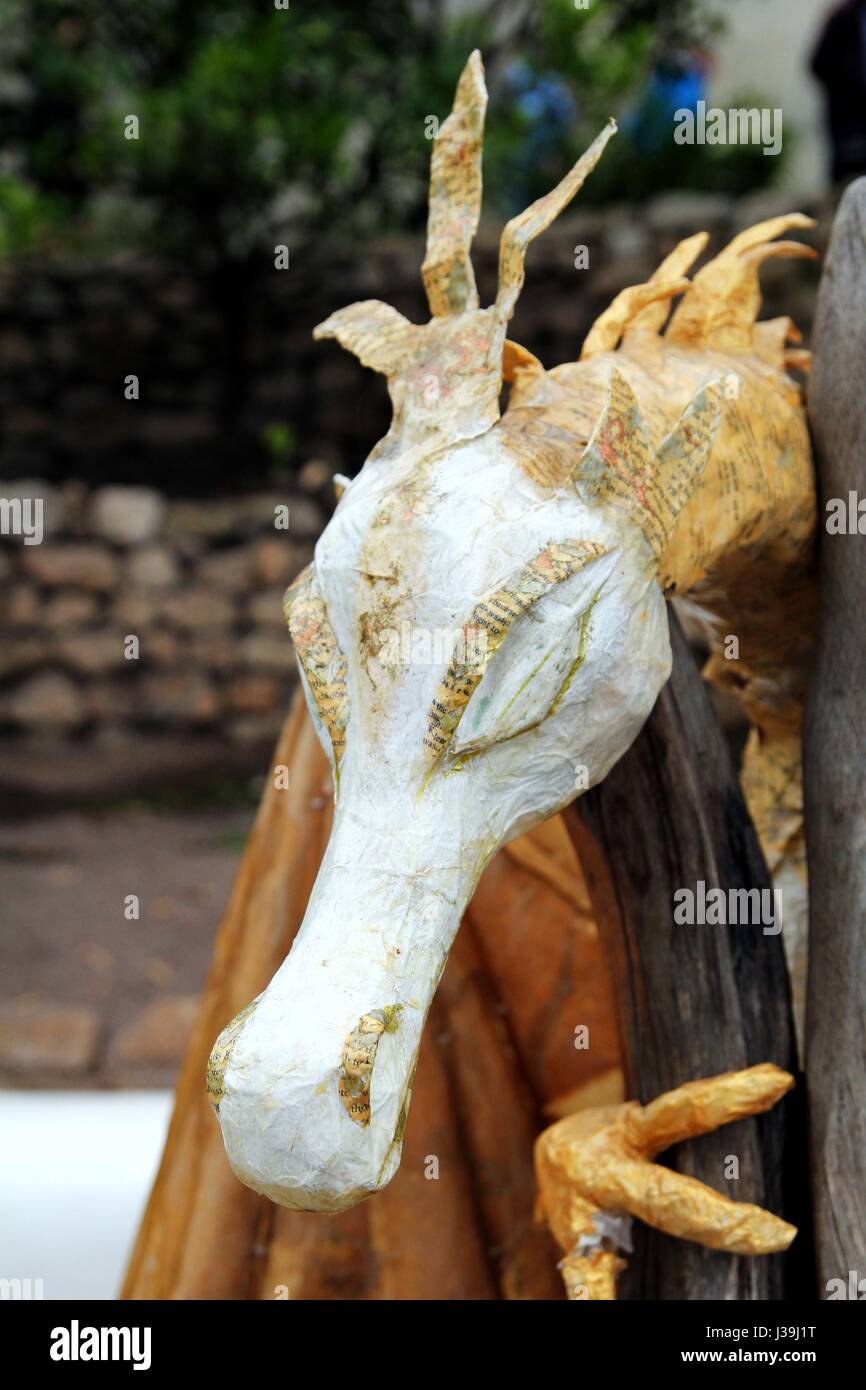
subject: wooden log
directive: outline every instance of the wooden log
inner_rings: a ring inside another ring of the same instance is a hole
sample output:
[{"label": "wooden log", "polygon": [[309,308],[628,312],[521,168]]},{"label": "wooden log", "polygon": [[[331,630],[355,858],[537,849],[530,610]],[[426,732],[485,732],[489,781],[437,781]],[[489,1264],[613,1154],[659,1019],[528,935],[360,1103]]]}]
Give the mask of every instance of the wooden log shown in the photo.
[{"label": "wooden log", "polygon": [[[674,892],[688,888],[770,888],[769,876],[709,696],[675,617],[671,612],[673,672],[639,738],[602,783],[570,806],[564,818],[577,847],[612,976],[629,1095],[644,1102],[689,1080],[767,1061],[797,1071],[788,982],[781,935],[765,935],[761,925],[679,925],[674,922]],[[740,1200],[760,1204],[802,1228],[793,1250],[809,1242],[803,1228],[806,1205],[802,1184],[805,1138],[796,1095],[763,1116],[738,1123],[673,1149],[660,1160]],[[800,1287],[801,1254],[750,1258],[719,1254],[636,1226],[636,1252],[620,1285],[620,1296],[656,1299],[768,1299],[789,1296]],[[726,1177],[731,1156],[738,1160],[739,1179]]]},{"label": "wooden log", "polygon": [[279,790],[270,776],[217,939],[197,1020],[178,1083],[173,1115],[162,1160],[127,1271],[123,1292],[125,1298],[248,1297],[252,1255],[263,1202],[237,1182],[226,1163],[221,1137],[204,1088],[205,1065],[214,1040],[226,1023],[263,988],[288,949],[301,919],[320,858],[330,819],[330,798],[321,792],[327,766],[303,705],[296,701],[275,751],[274,764],[291,768],[291,787]]},{"label": "wooden log", "polygon": [[[509,1035],[534,1096],[540,1123],[568,1112],[568,1098],[619,1067],[619,1049],[608,974],[577,855],[559,815],[509,845],[492,860],[478,884],[466,917],[483,957],[486,982],[499,998]],[[576,1029],[588,1027],[593,1045],[587,1050],[577,1045]]]},{"label": "wooden log", "polygon": [[820,606],[817,643],[804,725],[804,794],[810,897],[810,957],[807,1002],[806,1041],[811,1157],[819,1296],[827,1297],[827,1280],[842,1279],[847,1287],[849,1271],[866,1278],[866,954],[863,931],[866,920],[866,620],[866,517],[860,517],[860,530],[829,534],[827,503],[832,499],[863,504],[866,491],[866,181],[860,178],[845,191],[835,220],[819,292],[814,339],[814,362],[808,400],[818,470]]},{"label": "wooden log", "polygon": [[470,1157],[480,1221],[501,1292],[505,1299],[562,1299],[564,1290],[555,1266],[560,1256],[545,1226],[535,1219],[534,1143],[541,1126],[533,1096],[474,934],[471,917],[466,917],[453,947],[437,996],[447,1019],[446,1041],[450,1055],[450,1078],[464,1144]]},{"label": "wooden log", "polygon": [[[484,1234],[478,1223],[474,1179],[436,1034],[444,1029],[436,1000],[422,1045],[400,1170],[388,1188],[366,1202],[339,1215],[296,1212],[266,1204],[272,1214],[265,1270],[254,1296],[270,1300],[283,1285],[292,1301],[327,1300],[495,1300],[500,1294]],[[437,1171],[430,1171],[430,1161],[435,1160]]]}]

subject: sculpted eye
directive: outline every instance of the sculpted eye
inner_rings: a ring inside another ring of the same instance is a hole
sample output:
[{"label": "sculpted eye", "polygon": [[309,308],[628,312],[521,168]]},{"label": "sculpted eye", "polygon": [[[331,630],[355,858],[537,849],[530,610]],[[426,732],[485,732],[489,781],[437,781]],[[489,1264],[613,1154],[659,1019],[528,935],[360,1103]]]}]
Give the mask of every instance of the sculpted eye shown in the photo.
[{"label": "sculpted eye", "polygon": [[[566,541],[550,544],[505,586],[479,601],[464,629],[464,650],[456,652],[436,693],[428,715],[425,744],[430,762],[435,763],[447,747],[454,754],[475,751],[536,725],[551,712],[581,664],[586,647],[594,589],[589,576],[580,572],[606,552],[598,543]],[[595,591],[604,582],[600,576]]]},{"label": "sculpted eye", "polygon": [[567,582],[562,593],[549,594],[515,624],[506,646],[498,652],[467,707],[448,750],[454,755],[476,752],[537,726],[557,709],[581,667],[589,645],[591,614],[602,584],[587,596],[585,586],[580,586],[581,607],[569,602]]},{"label": "sculpted eye", "polygon": [[339,646],[317,583],[314,567],[310,565],[302,571],[286,592],[283,606],[289,632],[300,663],[309,704],[320,739],[327,750],[330,744],[336,774],[345,746],[345,733],[348,717],[347,663]]}]

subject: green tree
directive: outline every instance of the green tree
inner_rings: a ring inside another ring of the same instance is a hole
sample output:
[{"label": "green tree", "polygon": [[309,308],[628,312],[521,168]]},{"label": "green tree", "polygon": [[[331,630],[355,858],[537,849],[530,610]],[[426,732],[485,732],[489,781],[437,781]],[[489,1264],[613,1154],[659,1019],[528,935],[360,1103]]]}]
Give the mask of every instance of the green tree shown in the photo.
[{"label": "green tree", "polygon": [[[518,59],[534,74],[556,75],[575,95],[575,116],[548,158],[558,169],[612,112],[619,115],[657,55],[679,45],[707,42],[713,17],[702,0],[595,0],[583,11],[570,0],[469,4],[457,19],[443,0],[379,0],[365,7],[354,0],[298,0],[283,10],[269,0],[211,0],[205,5],[179,0],[0,0],[0,100],[7,152],[0,166],[0,248],[22,249],[60,228],[67,250],[144,242],[199,266],[239,263],[280,235],[295,246],[324,237],[347,240],[373,231],[419,225],[423,221],[429,148],[425,118],[447,114],[457,75],[471,47],[483,49],[492,91],[485,173],[491,204],[506,204],[510,169],[526,137],[529,118],[509,90],[508,66]],[[138,117],[138,139],[128,139],[128,115]]]},{"label": "green tree", "polygon": [[[681,44],[705,44],[714,22],[702,0],[594,0],[585,11],[569,0],[470,1],[457,16],[445,0],[315,0],[291,0],[291,8],[278,8],[274,0],[109,0],[0,0],[0,108],[5,132],[0,169],[0,255],[56,245],[63,254],[97,255],[144,244],[203,278],[223,323],[222,404],[227,428],[245,391],[249,303],[255,277],[278,243],[308,255],[328,240],[350,246],[374,232],[423,227],[430,148],[427,118],[447,115],[458,75],[472,47],[483,50],[491,92],[485,159],[486,211],[501,211],[551,185],[609,116],[624,111],[658,56]],[[514,64],[523,65],[523,80],[567,97],[565,117],[551,127],[538,154],[538,120],[513,91]],[[618,141],[587,189],[590,199],[636,193],[628,138]],[[694,177],[688,160],[673,161],[672,176]]]}]

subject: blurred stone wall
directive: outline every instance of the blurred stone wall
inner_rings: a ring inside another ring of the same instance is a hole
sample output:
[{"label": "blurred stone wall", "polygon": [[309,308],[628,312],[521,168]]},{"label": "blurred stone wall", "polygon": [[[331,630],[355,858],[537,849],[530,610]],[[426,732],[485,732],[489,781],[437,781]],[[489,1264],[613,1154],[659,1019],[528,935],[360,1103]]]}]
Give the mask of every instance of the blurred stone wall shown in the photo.
[{"label": "blurred stone wall", "polygon": [[54,487],[28,480],[0,485],[2,495],[42,498],[44,538],[37,545],[4,536],[0,548],[0,725],[7,734],[64,740],[97,740],[104,746],[164,731],[185,734],[216,732],[237,743],[274,738],[286,705],[294,665],[282,611],[284,587],[312,557],[313,543],[324,523],[325,509],[314,493],[331,475],[313,462],[300,476],[314,486],[310,493],[253,493],[230,499],[170,499],[150,488],[114,486],[91,490],[77,481]]},{"label": "blurred stone wall", "polygon": [[[267,479],[269,462],[263,436],[272,425],[289,425],[298,458],[321,457],[352,474],[388,426],[389,408],[384,380],[364,370],[334,343],[313,343],[312,329],[335,309],[366,297],[386,300],[415,322],[427,319],[419,269],[424,250],[420,238],[397,237],[325,254],[319,247],[297,251],[288,270],[276,270],[266,249],[246,288],[243,340],[221,319],[214,287],[156,262],[126,258],[100,265],[39,262],[0,269],[0,478],[32,477],[146,484],[174,493],[234,492]],[[792,207],[789,196],[773,192],[737,199],[706,193],[661,194],[642,207],[573,208],[529,250],[526,283],[510,334],[551,366],[577,358],[588,327],[622,287],[646,280],[680,238],[706,228],[714,251],[745,226]],[[808,334],[817,275],[814,267],[788,262],[763,267],[767,317],[788,313]],[[473,255],[483,303],[495,297],[499,226],[481,227]],[[126,400],[123,384],[130,373],[139,377],[139,399]],[[826,217],[810,238],[820,250],[826,238]]]},{"label": "blurred stone wall", "polygon": [[[333,309],[361,298],[382,297],[416,322],[426,319],[419,272],[421,242],[399,237],[308,265],[299,257],[288,272],[266,271],[251,301],[247,372],[235,436],[221,426],[214,313],[201,286],[150,263],[53,269],[38,265],[0,270],[4,316],[0,328],[0,497],[44,497],[46,535],[39,546],[0,536],[0,730],[0,791],[25,763],[14,750],[20,739],[78,749],[114,748],[166,735],[188,740],[190,754],[208,733],[222,749],[260,746],[276,734],[295,676],[280,604],[285,584],[306,564],[333,502],[332,472],[354,473],[389,423],[385,383],[332,343],[313,343],[311,329]],[[511,335],[551,366],[577,358],[588,327],[622,287],[646,280],[679,239],[705,227],[714,252],[745,226],[791,208],[785,196],[767,193],[736,201],[713,193],[662,194],[642,208],[577,209],[533,247]],[[782,259],[763,266],[764,316],[791,315],[808,341],[819,265]],[[274,420],[288,423],[307,463],[285,470],[286,486],[249,491],[257,471],[244,462],[263,428]],[[498,229],[482,228],[474,257],[483,303],[494,297]],[[831,211],[827,206],[807,238],[821,251],[826,243]],[[142,391],[138,401],[123,400],[123,377],[138,372]],[[289,505],[290,530],[276,531],[274,508]],[[125,656],[125,637],[139,638],[139,658]],[[55,761],[57,775],[75,776],[73,762]]]}]

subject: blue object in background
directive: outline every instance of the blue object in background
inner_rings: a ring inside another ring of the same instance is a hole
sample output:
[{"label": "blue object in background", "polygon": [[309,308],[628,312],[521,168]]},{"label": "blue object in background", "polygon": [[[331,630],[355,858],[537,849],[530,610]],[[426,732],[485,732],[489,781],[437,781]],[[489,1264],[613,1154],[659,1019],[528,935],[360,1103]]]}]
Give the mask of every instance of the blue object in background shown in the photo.
[{"label": "blue object in background", "polygon": [[623,119],[623,129],[628,132],[638,152],[644,155],[654,155],[672,142],[676,111],[683,109],[696,111],[698,101],[706,97],[706,75],[705,64],[697,55],[683,54],[658,62],[652,71],[634,107]]},{"label": "blue object in background", "polygon": [[510,172],[509,206],[512,212],[520,211],[535,197],[531,190],[533,177],[549,156],[555,155],[565,137],[573,127],[577,112],[576,104],[567,83],[555,74],[547,73],[537,74],[525,61],[515,61],[506,68],[505,84],[513,105],[527,124],[527,134],[514,159]]}]

